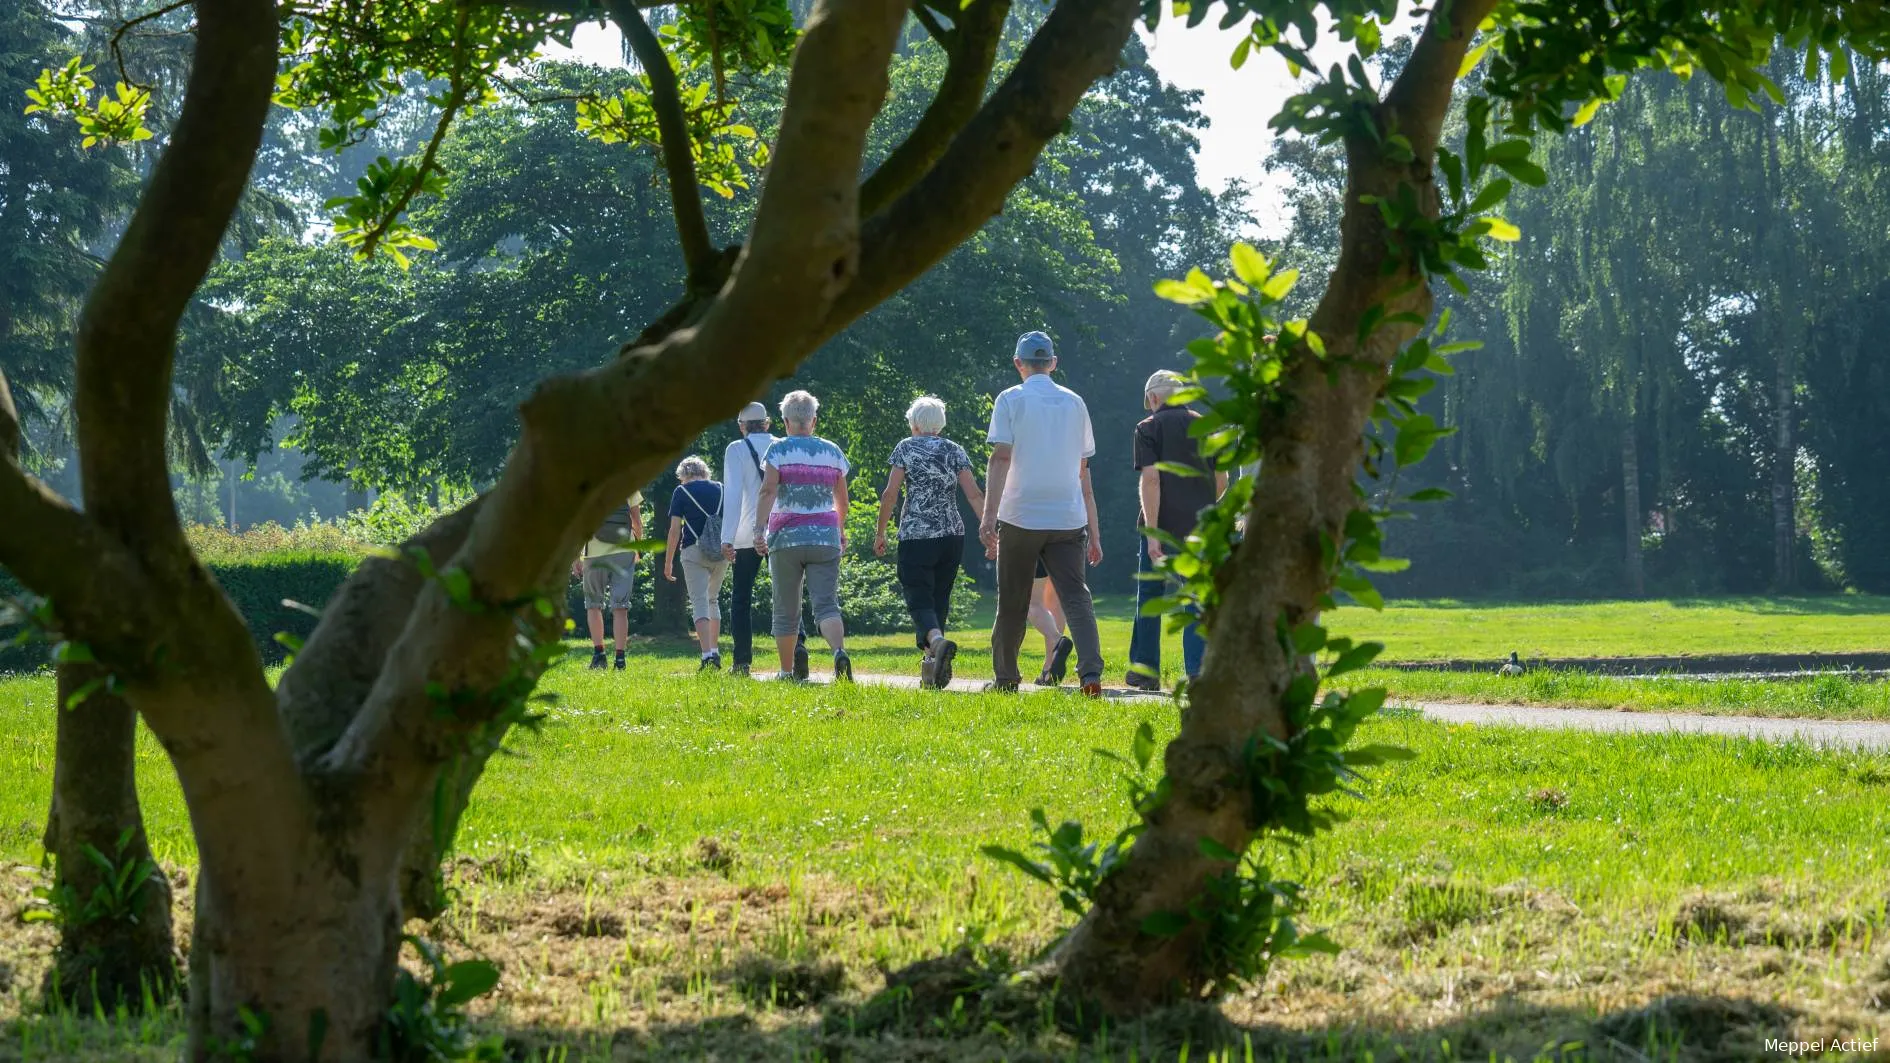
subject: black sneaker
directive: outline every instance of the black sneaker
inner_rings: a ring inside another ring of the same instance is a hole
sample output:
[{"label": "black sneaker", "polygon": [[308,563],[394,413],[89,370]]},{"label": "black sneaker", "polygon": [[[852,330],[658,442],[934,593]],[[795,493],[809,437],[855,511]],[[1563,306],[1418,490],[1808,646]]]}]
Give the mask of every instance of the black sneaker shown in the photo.
[{"label": "black sneaker", "polygon": [[952,680],[953,674],[953,665],[957,649],[955,642],[947,638],[941,638],[937,646],[933,673],[934,685],[940,689],[946,689]]},{"label": "black sneaker", "polygon": [[699,660],[699,672],[709,670],[712,666],[712,658],[709,656],[702,656]]},{"label": "black sneaker", "polygon": [[622,671],[626,669],[626,655],[625,651],[619,651],[615,654],[614,665],[614,669],[618,671]]},{"label": "black sneaker", "polygon": [[1038,685],[1049,686],[1059,686],[1066,676],[1069,658],[1074,648],[1073,640],[1065,636],[1058,641],[1045,665],[1043,673],[1038,681]]},{"label": "black sneaker", "polygon": [[1019,684],[1015,682],[994,681],[986,682],[981,689],[983,693],[999,693],[1014,694],[1019,692]]},{"label": "black sneaker", "polygon": [[852,664],[848,654],[844,650],[834,653],[834,678],[836,682],[842,681],[853,682]]},{"label": "black sneaker", "polygon": [[1156,678],[1137,671],[1131,671],[1125,675],[1125,685],[1132,689],[1148,692],[1160,692],[1161,684]]},{"label": "black sneaker", "polygon": [[751,674],[751,665],[744,663],[737,663],[732,666],[730,670],[732,675],[742,677],[749,677]]},{"label": "black sneaker", "polygon": [[709,659],[709,666],[716,671],[721,671],[723,663],[719,650],[711,652]]},{"label": "black sneaker", "polygon": [[935,677],[936,660],[930,653],[923,657],[921,665],[920,689],[936,689],[937,685]]},{"label": "black sneaker", "polygon": [[797,643],[794,653],[792,674],[796,680],[805,680],[809,678],[810,672],[809,656],[804,643]]},{"label": "black sneaker", "polygon": [[595,648],[588,668],[595,670],[599,670],[606,669],[609,664],[607,656],[604,650]]}]

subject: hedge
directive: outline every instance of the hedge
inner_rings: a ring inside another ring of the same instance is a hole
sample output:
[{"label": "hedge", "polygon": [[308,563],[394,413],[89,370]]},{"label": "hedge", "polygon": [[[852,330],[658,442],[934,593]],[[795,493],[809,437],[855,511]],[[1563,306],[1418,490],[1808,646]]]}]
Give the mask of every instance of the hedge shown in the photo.
[{"label": "hedge", "polygon": [[[211,562],[210,570],[246,620],[265,662],[279,665],[288,651],[275,637],[278,632],[305,639],[315,626],[315,616],[283,603],[285,599],[318,610],[328,601],[360,560],[360,552],[275,551]],[[840,595],[849,633],[878,634],[905,631],[910,625],[892,563],[849,555],[842,562]],[[679,635],[688,629],[688,617],[679,615],[670,626],[655,623],[652,578],[661,578],[659,567],[646,558],[640,565],[630,620],[633,632]],[[13,632],[0,630],[0,672],[27,672],[44,666],[48,658],[47,647],[39,642],[18,646],[5,644]],[[765,637],[771,618],[771,589],[765,566],[757,582],[753,630]],[[964,577],[954,598],[953,617],[957,623],[969,616],[979,597]],[[567,606],[582,635],[583,606],[580,582],[573,577],[567,586]],[[23,590],[4,569],[0,569],[0,596],[17,597]],[[726,617],[729,607],[729,584],[725,582],[720,600]]]}]

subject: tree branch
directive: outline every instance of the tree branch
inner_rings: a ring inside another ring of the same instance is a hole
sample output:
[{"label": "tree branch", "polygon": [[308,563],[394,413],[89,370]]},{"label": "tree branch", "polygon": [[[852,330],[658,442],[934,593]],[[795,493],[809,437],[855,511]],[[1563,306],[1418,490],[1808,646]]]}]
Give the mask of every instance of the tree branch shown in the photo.
[{"label": "tree branch", "polygon": [[611,0],[611,13],[649,81],[672,203],[672,207],[691,289],[704,284],[717,252],[710,238],[696,174],[692,140],[680,96],[678,82],[667,53],[637,7],[629,0]]},{"label": "tree branch", "polygon": [[1030,173],[1042,148],[1057,134],[1090,85],[1113,70],[1141,7],[1137,0],[1061,0],[1031,41],[1016,66],[921,179],[863,225],[859,277],[834,304],[820,335],[825,340],[914,279],[998,212],[1013,187]]},{"label": "tree branch", "polygon": [[84,306],[78,330],[74,398],[83,490],[88,510],[102,527],[168,567],[174,577],[193,566],[171,499],[165,443],[177,325],[213,259],[243,192],[257,150],[274,85],[278,23],[270,0],[199,0],[198,43],[180,116],[125,232]]},{"label": "tree branch", "polygon": [[1413,53],[1386,94],[1384,102],[1396,131],[1406,136],[1420,165],[1428,170],[1435,157],[1443,122],[1458,78],[1458,72],[1477,28],[1495,7],[1495,0],[1450,0],[1435,6]]},{"label": "tree branch", "polygon": [[922,3],[915,5],[915,13],[947,52],[948,65],[937,92],[911,133],[880,165],[863,185],[860,194],[862,217],[871,217],[918,181],[941,158],[951,141],[977,112],[987,86],[1011,0],[974,0],[957,14],[952,30],[945,31]]},{"label": "tree branch", "polygon": [[429,790],[442,763],[461,752],[484,719],[441,716],[428,689],[483,695],[514,672],[515,615],[497,604],[527,599],[556,586],[583,537],[614,502],[655,474],[672,452],[811,350],[832,302],[853,278],[858,265],[858,175],[867,130],[886,95],[888,62],[905,9],[903,0],[821,0],[797,48],[776,150],[747,245],[726,289],[696,326],[679,330],[658,346],[585,373],[548,380],[521,408],[521,439],[450,566],[466,573],[478,609],[454,605],[437,585],[423,589],[362,710],[322,762],[327,771],[390,797],[362,811],[389,819],[367,825],[363,835],[404,842],[411,824],[405,818]]}]

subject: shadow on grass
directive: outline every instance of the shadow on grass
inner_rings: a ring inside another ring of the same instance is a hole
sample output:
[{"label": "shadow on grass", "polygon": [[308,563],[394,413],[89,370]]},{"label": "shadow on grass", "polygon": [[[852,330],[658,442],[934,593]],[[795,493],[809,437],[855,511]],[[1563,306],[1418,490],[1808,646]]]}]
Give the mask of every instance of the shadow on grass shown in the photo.
[{"label": "shadow on grass", "polygon": [[[1230,1020],[1220,1008],[1205,1004],[1177,1005],[1125,1024],[1093,1024],[1078,1034],[1071,1017],[1043,999],[996,1001],[963,997],[943,1012],[909,1008],[895,1018],[872,1014],[880,999],[823,1010],[745,1012],[698,1020],[582,1032],[552,1027],[513,1028],[506,1034],[507,1053],[512,1059],[564,1063],[624,1063],[665,1060],[757,1061],[1004,1061],[1032,1063],[1069,1060],[1150,1063],[1158,1061],[1356,1063],[1387,1059],[1433,1061],[1474,1060],[1570,1063],[1574,1061],[1670,1061],[1674,1063],[1717,1063],[1779,1057],[1767,1039],[1789,1039],[1800,1015],[1781,1005],[1728,997],[1672,995],[1639,1007],[1599,1014],[1580,1008],[1505,1002],[1483,1011],[1434,1024],[1377,1016],[1312,1030]],[[1832,1033],[1799,1031],[1801,1038]]]}]

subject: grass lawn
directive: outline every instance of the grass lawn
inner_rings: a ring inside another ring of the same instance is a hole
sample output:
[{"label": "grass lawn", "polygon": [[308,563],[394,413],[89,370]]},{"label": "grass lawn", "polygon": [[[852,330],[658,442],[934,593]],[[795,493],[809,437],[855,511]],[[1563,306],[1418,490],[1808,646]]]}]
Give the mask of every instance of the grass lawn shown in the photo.
[{"label": "grass lawn", "polygon": [[[868,688],[797,687],[694,674],[687,656],[640,657],[627,674],[585,672],[576,656],[546,683],[564,698],[542,735],[522,736],[481,782],[452,871],[459,903],[429,931],[457,954],[483,953],[502,963],[505,978],[481,1019],[522,1058],[569,1060],[1016,1060],[1761,1058],[1764,1037],[1872,1036],[1889,1026],[1890,944],[1883,941],[1890,854],[1890,757],[1689,736],[1609,736],[1444,726],[1395,713],[1368,725],[1360,741],[1401,743],[1418,753],[1339,801],[1351,821],[1302,850],[1270,849],[1274,869],[1308,884],[1317,924],[1348,946],[1341,956],[1284,964],[1262,983],[1215,1006],[1180,1007],[1081,1043],[1039,1014],[932,1013],[890,1018],[865,1004],[901,966],[961,949],[1025,961],[1068,923],[1049,893],[976,853],[983,842],[1025,845],[1031,807],[1111,833],[1125,820],[1115,772],[1092,748],[1122,749],[1143,718],[1172,735],[1174,710],[1165,703],[1097,704],[1066,696],[963,696]],[[9,918],[0,927],[0,1060],[174,1058],[180,1021],[34,1016],[29,1005],[52,935]],[[0,894],[17,907],[33,883],[52,763],[51,682],[0,681]],[[173,778],[148,737],[139,758],[146,813],[160,859],[188,874],[194,852]]]}]

